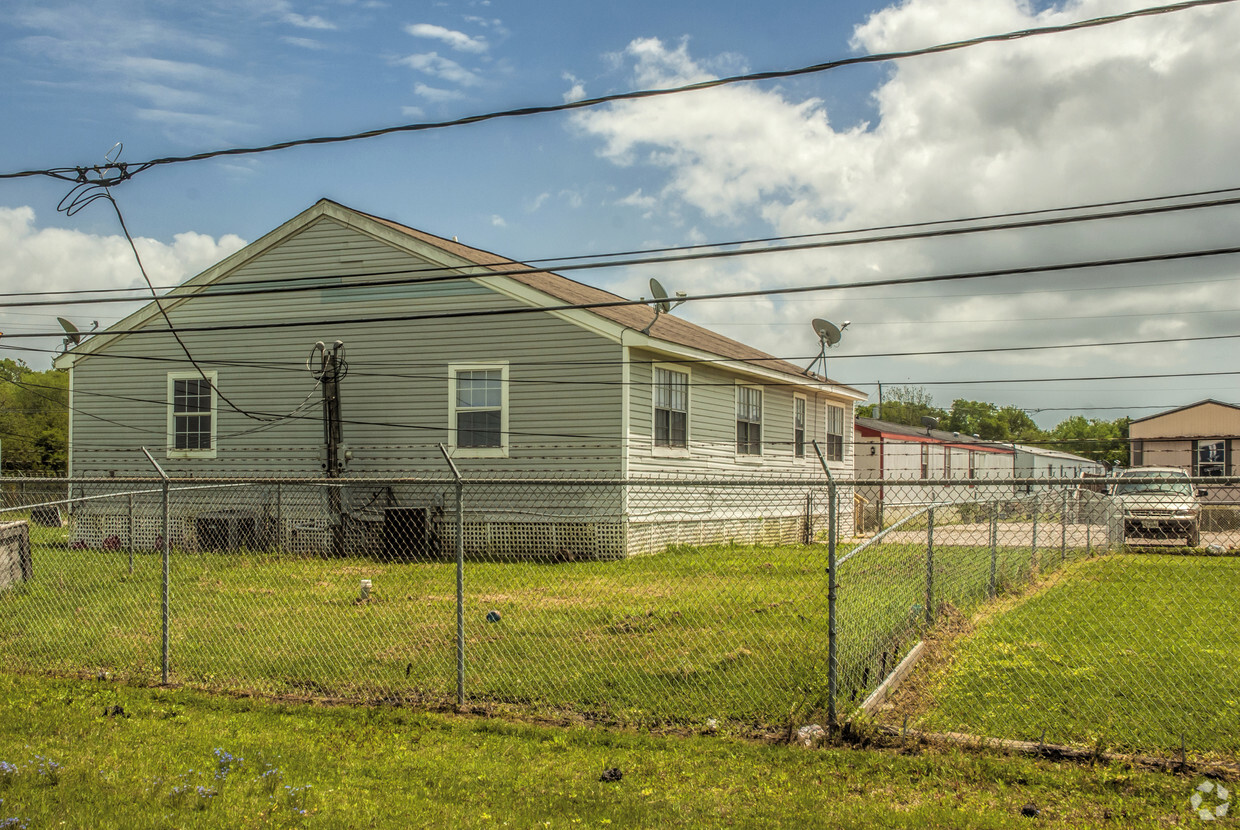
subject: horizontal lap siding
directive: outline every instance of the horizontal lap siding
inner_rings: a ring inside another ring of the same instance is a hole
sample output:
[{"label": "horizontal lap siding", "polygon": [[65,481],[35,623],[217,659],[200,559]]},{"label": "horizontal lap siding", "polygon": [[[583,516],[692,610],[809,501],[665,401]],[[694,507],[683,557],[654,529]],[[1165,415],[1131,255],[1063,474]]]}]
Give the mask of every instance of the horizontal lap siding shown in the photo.
[{"label": "horizontal lap siding", "polygon": [[[618,475],[622,377],[619,345],[548,314],[535,312],[490,317],[350,323],[341,320],[471,310],[519,308],[521,304],[472,282],[452,282],[381,288],[381,299],[363,288],[193,300],[170,307],[177,329],[224,324],[319,320],[311,326],[257,330],[185,332],[182,339],[202,368],[217,371],[219,391],[241,409],[268,417],[287,415],[304,403],[300,416],[272,426],[233,411],[223,399],[217,403],[217,459],[165,459],[167,372],[194,370],[169,334],[131,336],[79,361],[74,370],[74,421],[73,474],[147,474],[151,471],[139,447],[148,446],[171,475],[318,474],[323,457],[321,389],[304,366],[314,342],[344,341],[350,373],[340,382],[345,441],[355,454],[348,476],[413,474],[446,469],[437,445],[448,440],[448,363],[509,361],[511,459],[460,459],[465,471],[496,469]],[[428,267],[427,262],[325,218],[231,273],[215,290],[240,282],[293,280],[308,277],[354,282],[373,278],[348,275]],[[599,363],[585,368],[562,364],[566,360]],[[179,363],[131,359],[172,357]],[[162,320],[152,320],[150,328],[163,328]]]},{"label": "horizontal lap siding", "polygon": [[[732,474],[758,476],[822,478],[822,470],[810,442],[817,440],[826,453],[826,396],[813,390],[779,384],[763,385],[762,456],[757,458],[736,455],[736,382],[752,383],[748,378],[710,364],[667,362],[666,368],[690,372],[689,457],[671,457],[653,447],[653,367],[662,364],[658,355],[633,349],[631,356],[630,391],[629,469],[632,476],[678,473],[696,475]],[[853,462],[852,401],[829,400],[845,409],[844,460],[830,463],[832,473],[838,477],[852,477]],[[806,448],[804,458],[795,457],[793,449],[793,394],[803,394],[807,400]]]}]

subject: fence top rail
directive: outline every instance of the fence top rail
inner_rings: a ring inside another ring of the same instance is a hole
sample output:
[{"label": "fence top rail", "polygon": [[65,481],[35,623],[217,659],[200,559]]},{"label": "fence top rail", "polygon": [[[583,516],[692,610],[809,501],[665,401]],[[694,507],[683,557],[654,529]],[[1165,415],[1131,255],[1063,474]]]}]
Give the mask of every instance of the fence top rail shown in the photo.
[{"label": "fence top rail", "polygon": [[888,534],[897,530],[916,519],[927,514],[937,506],[951,506],[943,503],[935,503],[927,506],[884,529],[860,545],[852,549],[849,553],[842,557],[837,557],[835,564],[837,568],[856,555],[879,542]]}]

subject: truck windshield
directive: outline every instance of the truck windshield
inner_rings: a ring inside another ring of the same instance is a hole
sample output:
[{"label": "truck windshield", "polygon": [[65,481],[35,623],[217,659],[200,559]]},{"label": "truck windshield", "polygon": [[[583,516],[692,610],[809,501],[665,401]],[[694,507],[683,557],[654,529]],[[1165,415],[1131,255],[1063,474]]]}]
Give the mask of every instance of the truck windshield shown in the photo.
[{"label": "truck windshield", "polygon": [[1155,471],[1146,473],[1132,472],[1125,477],[1151,479],[1147,481],[1126,482],[1122,480],[1116,485],[1116,495],[1152,492],[1191,496],[1193,493],[1191,485],[1184,474],[1166,471],[1162,472]]}]

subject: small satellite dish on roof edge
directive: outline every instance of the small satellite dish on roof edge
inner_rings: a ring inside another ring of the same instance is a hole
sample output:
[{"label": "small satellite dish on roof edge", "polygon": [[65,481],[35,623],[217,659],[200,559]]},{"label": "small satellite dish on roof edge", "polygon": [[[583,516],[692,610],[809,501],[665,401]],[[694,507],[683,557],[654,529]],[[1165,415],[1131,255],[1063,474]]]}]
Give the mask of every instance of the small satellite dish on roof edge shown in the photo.
[{"label": "small satellite dish on roof edge", "polygon": [[928,431],[930,430],[937,429],[939,423],[937,418],[929,416],[921,416],[921,423]]},{"label": "small satellite dish on roof edge", "polygon": [[59,323],[67,334],[66,339],[70,341],[75,345],[81,342],[81,332],[72,322],[62,317],[56,317]]},{"label": "small satellite dish on roof edge", "polygon": [[655,312],[655,317],[647,327],[643,330],[643,334],[648,334],[651,328],[661,314],[665,314],[686,301],[684,292],[676,292],[677,300],[673,303],[669,297],[668,293],[661,283],[656,278],[651,278],[649,282],[650,290],[655,302],[652,304]]},{"label": "small satellite dish on roof edge", "polygon": [[823,365],[823,375],[826,375],[825,363],[826,359],[826,350],[840,342],[842,338],[842,331],[849,326],[850,321],[845,321],[841,327],[821,318],[814,318],[811,324],[820,341],[820,353],[806,369],[805,374],[811,374],[814,367],[821,361]]}]

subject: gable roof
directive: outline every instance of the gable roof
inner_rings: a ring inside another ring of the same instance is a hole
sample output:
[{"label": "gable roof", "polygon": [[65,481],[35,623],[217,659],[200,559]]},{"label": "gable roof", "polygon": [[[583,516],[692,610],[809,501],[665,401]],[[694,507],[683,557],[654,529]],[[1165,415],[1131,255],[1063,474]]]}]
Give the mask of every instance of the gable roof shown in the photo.
[{"label": "gable roof", "polygon": [[1212,404],[1223,407],[1240,411],[1240,406],[1212,399],[1205,399],[1194,403],[1171,409],[1160,412],[1137,419],[1133,419],[1129,424],[1135,424],[1196,408],[1205,405]]},{"label": "gable roof", "polygon": [[[535,271],[522,263],[380,217],[350,208],[328,199],[322,199],[311,208],[165,295],[169,301],[195,293],[224,278],[237,267],[278,244],[294,232],[323,216],[339,218],[342,213],[349,218],[375,223],[413,241],[438,249],[453,258],[494,272],[495,277],[513,281],[567,305],[630,302],[625,298],[549,271]],[[807,373],[796,365],[667,313],[657,315],[650,306],[642,304],[579,309],[583,312],[640,333],[646,330],[647,345],[656,348],[663,343],[708,353],[713,356],[793,378],[799,383],[831,384],[834,391],[859,400],[865,399],[865,393],[815,374]],[[159,312],[153,301],[120,322],[101,331],[62,357],[70,366],[75,355],[88,354],[100,346],[124,336],[121,332],[107,338],[109,330],[130,330]],[[491,279],[487,274],[471,273],[465,277]]]}]

